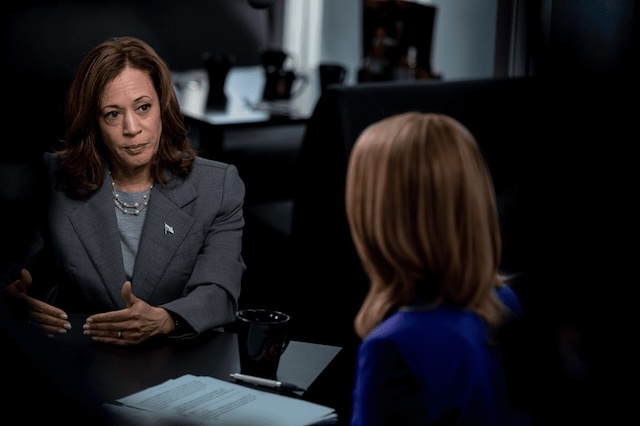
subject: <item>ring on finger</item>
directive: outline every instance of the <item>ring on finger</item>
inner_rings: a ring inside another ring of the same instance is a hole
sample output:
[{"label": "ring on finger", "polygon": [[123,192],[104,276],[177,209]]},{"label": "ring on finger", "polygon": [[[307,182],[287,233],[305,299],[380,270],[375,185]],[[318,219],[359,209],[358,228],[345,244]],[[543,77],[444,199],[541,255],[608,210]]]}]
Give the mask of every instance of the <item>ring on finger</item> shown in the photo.
[{"label": "ring on finger", "polygon": [[122,331],[118,331],[117,337],[120,338],[122,338]]}]

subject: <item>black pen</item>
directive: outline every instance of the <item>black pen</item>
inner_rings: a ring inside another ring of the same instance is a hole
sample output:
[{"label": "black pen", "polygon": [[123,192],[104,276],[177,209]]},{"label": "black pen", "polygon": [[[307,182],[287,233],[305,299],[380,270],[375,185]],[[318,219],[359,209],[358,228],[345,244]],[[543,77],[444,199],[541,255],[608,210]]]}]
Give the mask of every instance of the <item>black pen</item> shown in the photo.
[{"label": "black pen", "polygon": [[258,385],[271,388],[290,391],[301,391],[305,392],[307,390],[294,384],[258,377],[238,373],[234,373],[229,375],[236,380],[254,385]]}]

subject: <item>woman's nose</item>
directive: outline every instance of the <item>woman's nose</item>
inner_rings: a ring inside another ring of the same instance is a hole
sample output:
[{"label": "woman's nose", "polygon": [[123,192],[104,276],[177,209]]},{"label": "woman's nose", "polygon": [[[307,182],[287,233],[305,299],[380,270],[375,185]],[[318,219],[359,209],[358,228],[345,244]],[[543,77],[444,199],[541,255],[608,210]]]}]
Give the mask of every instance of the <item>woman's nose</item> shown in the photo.
[{"label": "woman's nose", "polygon": [[132,136],[140,132],[140,127],[137,118],[134,114],[128,114],[124,116],[123,125],[123,132],[125,135]]}]

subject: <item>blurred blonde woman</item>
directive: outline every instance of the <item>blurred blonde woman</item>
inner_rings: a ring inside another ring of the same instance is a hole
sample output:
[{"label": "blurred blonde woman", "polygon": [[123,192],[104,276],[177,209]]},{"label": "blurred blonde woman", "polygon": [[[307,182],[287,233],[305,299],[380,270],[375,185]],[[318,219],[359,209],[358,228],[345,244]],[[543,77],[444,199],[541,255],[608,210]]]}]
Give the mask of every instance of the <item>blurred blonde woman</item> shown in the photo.
[{"label": "blurred blonde woman", "polygon": [[353,240],[370,282],[370,289],[355,319],[355,329],[362,341],[358,353],[351,425],[391,424],[414,425],[447,424],[500,425],[531,424],[530,415],[511,406],[497,333],[512,316],[522,316],[522,309],[517,296],[505,283],[498,270],[501,253],[501,238],[492,179],[474,137],[461,123],[446,115],[409,112],[383,119],[364,130],[355,144],[349,161],[346,184],[346,210]]}]

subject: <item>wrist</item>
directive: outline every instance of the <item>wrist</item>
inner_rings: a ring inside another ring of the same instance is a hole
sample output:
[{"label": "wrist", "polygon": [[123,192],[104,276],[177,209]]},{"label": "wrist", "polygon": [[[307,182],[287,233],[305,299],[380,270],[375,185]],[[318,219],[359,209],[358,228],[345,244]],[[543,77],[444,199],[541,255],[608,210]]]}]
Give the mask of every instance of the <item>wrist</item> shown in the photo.
[{"label": "wrist", "polygon": [[184,327],[183,324],[184,320],[178,315],[172,312],[167,312],[169,313],[170,321],[171,327],[170,325],[170,330],[168,334],[169,336],[176,335],[181,333]]},{"label": "wrist", "polygon": [[179,334],[182,328],[181,321],[177,316],[171,316],[172,318],[174,327],[172,332],[170,333],[173,334]]}]

